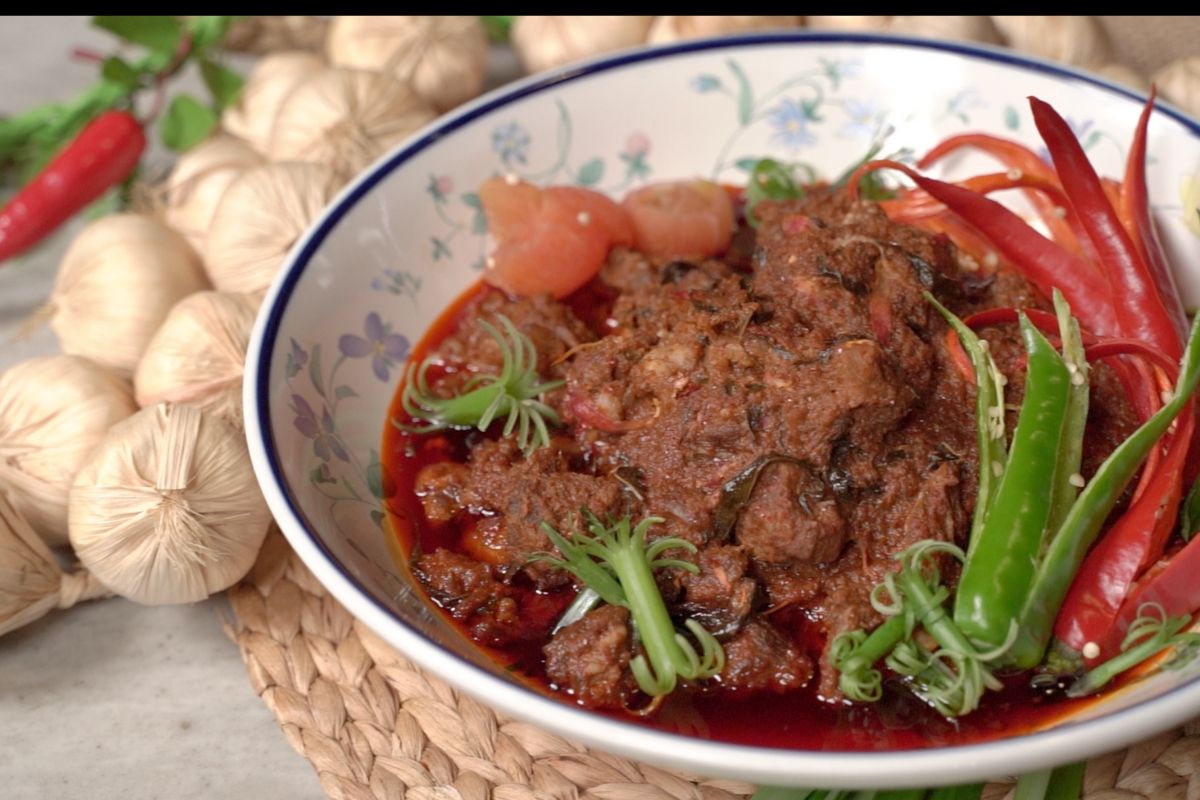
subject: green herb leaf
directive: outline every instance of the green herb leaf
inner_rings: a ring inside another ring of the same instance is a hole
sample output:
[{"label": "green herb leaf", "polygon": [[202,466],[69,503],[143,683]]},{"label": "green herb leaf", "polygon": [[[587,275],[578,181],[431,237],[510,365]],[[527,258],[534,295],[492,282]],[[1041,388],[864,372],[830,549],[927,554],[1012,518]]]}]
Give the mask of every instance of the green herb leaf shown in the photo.
[{"label": "green herb leaf", "polygon": [[1191,488],[1180,511],[1179,520],[1179,531],[1184,541],[1189,541],[1200,528],[1200,477]]},{"label": "green herb leaf", "polygon": [[205,57],[200,60],[199,67],[200,73],[213,98],[216,109],[221,112],[235,102],[245,82],[244,78],[240,74],[209,58]]},{"label": "green herb leaf", "polygon": [[117,56],[111,56],[104,61],[101,68],[101,74],[104,79],[119,85],[131,92],[137,88],[141,81],[141,73],[123,59]]},{"label": "green herb leaf", "polygon": [[215,129],[218,121],[217,114],[190,95],[183,94],[175,96],[159,122],[160,133],[164,143],[167,147],[178,152],[183,152],[200,143]]},{"label": "green herb leaf", "polygon": [[95,16],[92,20],[92,26],[108,31],[127,41],[147,47],[154,50],[173,51],[178,47],[183,33],[183,27],[177,18],[172,16]]}]

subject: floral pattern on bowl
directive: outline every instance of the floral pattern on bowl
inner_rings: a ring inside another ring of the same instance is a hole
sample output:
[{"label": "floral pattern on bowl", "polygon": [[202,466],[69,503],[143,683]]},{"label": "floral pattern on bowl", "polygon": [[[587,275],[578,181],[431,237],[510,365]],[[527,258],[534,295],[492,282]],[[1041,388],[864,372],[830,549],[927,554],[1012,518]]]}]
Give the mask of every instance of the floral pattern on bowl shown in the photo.
[{"label": "floral pattern on bowl", "polygon": [[[858,162],[874,142],[886,150],[920,152],[948,134],[980,129],[1038,144],[1022,100],[1029,93],[1046,98],[1073,120],[1102,172],[1118,175],[1140,103],[1128,93],[1053,67],[973,48],[878,38],[786,35],[691,44],[615,57],[553,77],[536,77],[461,109],[383,158],[340,196],[289,259],[267,300],[251,350],[245,412],[255,465],[269,502],[291,544],[340,601],[411,658],[503,710],[607,749],[680,768],[779,784],[838,786],[924,785],[933,773],[958,781],[1030,769],[1117,747],[1200,711],[1200,685],[1190,682],[1198,668],[1146,680],[1067,724],[1034,736],[946,750],[865,754],[790,753],[684,739],[595,716],[534,692],[493,663],[428,608],[382,527],[395,486],[379,458],[383,427],[409,351],[446,306],[478,279],[487,253],[487,227],[475,187],[492,174],[513,174],[538,183],[571,183],[617,194],[650,179],[699,175],[740,183],[753,160],[766,155],[807,164],[829,178]],[[1163,113],[1151,125],[1150,191],[1165,242],[1178,263],[1195,263],[1200,246],[1181,218],[1177,185],[1200,168],[1200,127],[1176,114]],[[970,155],[946,163],[948,175],[991,167],[986,159]],[[1178,275],[1188,304],[1200,299],[1200,273]]]}]

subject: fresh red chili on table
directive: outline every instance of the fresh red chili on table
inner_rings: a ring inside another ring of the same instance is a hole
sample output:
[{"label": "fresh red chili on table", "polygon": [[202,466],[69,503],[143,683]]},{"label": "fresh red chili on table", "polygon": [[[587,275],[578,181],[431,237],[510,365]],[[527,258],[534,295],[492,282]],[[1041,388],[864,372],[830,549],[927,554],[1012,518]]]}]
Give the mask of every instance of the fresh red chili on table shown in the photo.
[{"label": "fresh red chili on table", "polygon": [[147,142],[141,123],[127,111],[107,111],[93,120],[32,180],[14,196],[0,212],[0,262],[20,254],[35,245],[68,219],[128,177],[137,165]]}]

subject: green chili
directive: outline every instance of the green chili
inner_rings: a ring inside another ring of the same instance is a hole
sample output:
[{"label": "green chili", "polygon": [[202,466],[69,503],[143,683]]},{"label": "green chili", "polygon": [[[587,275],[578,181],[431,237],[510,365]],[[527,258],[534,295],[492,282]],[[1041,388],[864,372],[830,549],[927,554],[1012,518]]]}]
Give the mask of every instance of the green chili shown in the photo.
[{"label": "green chili", "polygon": [[1058,530],[1078,495],[1077,483],[1081,478],[1082,451],[1089,404],[1089,366],[1085,355],[1078,321],[1073,318],[1063,295],[1055,288],[1053,297],[1062,344],[1062,358],[1070,375],[1069,395],[1057,457],[1049,518],[1047,522],[1042,551],[1048,546],[1051,535]]},{"label": "green chili", "polygon": [[1019,634],[1006,661],[1017,668],[1033,668],[1040,662],[1050,638],[1055,620],[1068,590],[1086,554],[1125,488],[1151,450],[1158,442],[1187,403],[1200,381],[1200,318],[1196,319],[1188,339],[1174,396],[1156,413],[1114,450],[1095,473],[1070,510],[1039,565],[1019,618]]},{"label": "green chili", "polygon": [[1025,393],[1008,460],[980,534],[965,565],[956,591],[954,618],[958,628],[977,644],[995,649],[1008,640],[1031,585],[1051,509],[1051,487],[1056,485],[1057,456],[1060,451],[1069,402],[1072,376],[1059,353],[1023,313],[1018,318],[1028,357]]}]

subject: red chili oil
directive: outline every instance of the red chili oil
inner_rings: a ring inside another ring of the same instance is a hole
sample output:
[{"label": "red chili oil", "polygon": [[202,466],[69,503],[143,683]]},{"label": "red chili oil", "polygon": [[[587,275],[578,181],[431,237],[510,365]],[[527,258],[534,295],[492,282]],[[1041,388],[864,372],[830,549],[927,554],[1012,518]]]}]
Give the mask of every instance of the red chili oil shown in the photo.
[{"label": "red chili oil", "polygon": [[[899,685],[886,686],[882,701],[872,704],[831,703],[818,697],[815,686],[783,695],[761,694],[743,699],[731,694],[674,693],[652,717],[610,712],[595,712],[663,730],[739,744],[794,749],[838,751],[902,750],[986,741],[1041,729],[1095,701],[1091,698],[1067,701],[1060,693],[1045,694],[1030,687],[1028,672],[1006,677],[1003,691],[986,693],[979,709],[958,720],[946,720]],[[444,548],[477,556],[470,537],[479,519],[462,513],[451,523],[433,524],[426,519],[414,488],[416,475],[426,465],[446,461],[465,462],[473,443],[486,433],[453,431],[414,436],[388,423],[384,437],[384,462],[397,487],[389,502],[391,534],[398,537],[399,551],[409,555]],[[564,703],[572,703],[569,695],[556,692],[545,676],[540,640],[499,648],[477,642],[494,660],[526,676],[532,685]],[[539,592],[519,575],[513,580],[521,608],[532,630],[548,630],[573,598],[574,591]],[[446,309],[414,349],[411,359],[417,364],[460,327],[472,307],[492,290],[479,282]],[[564,300],[599,335],[611,330],[607,321],[614,295],[597,281]],[[802,645],[817,664],[825,643],[823,630],[799,609],[784,609],[769,618]],[[408,421],[397,395],[391,406],[392,419]],[[444,617],[470,639],[472,633],[446,613]],[[429,378],[438,378],[434,367]]]}]

